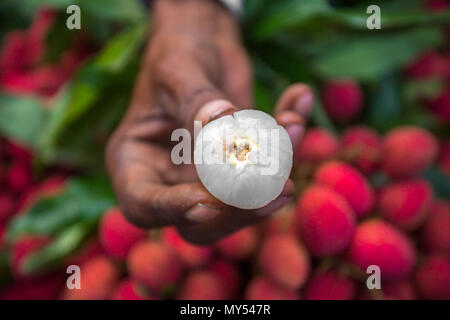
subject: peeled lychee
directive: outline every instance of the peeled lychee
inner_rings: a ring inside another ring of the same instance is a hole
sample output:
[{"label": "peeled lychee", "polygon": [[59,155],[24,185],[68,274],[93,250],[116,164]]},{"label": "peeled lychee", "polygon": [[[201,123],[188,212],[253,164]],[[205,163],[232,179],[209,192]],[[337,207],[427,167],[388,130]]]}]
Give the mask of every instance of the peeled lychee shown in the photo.
[{"label": "peeled lychee", "polygon": [[264,112],[256,110],[243,110],[208,123],[200,132],[195,141],[194,159],[197,172],[202,183],[209,192],[215,197],[228,205],[244,209],[255,209],[264,207],[280,195],[291,171],[293,150],[291,141],[286,130],[277,124],[274,118]]},{"label": "peeled lychee", "polygon": [[370,185],[364,176],[351,166],[339,161],[331,161],[319,167],[315,175],[315,183],[326,186],[343,196],[354,211],[358,217],[362,217],[370,213],[374,205],[374,194]]},{"label": "peeled lychee", "polygon": [[356,127],[351,127],[344,132],[341,138],[341,145],[343,156],[365,174],[371,174],[377,169],[381,158],[381,141],[379,136],[372,128],[364,126],[354,126]]},{"label": "peeled lychee", "polygon": [[382,281],[387,280],[401,279],[407,276],[413,268],[416,258],[415,249],[410,239],[390,224],[377,219],[372,219],[359,224],[348,253],[349,260],[366,272],[367,267],[374,264],[380,268]]},{"label": "peeled lychee", "polygon": [[181,276],[182,267],[176,256],[169,250],[169,248],[160,243],[153,241],[143,241],[134,245],[129,253],[127,259],[127,264],[128,270],[132,278],[143,284],[150,290],[157,293],[169,286],[175,285]]},{"label": "peeled lychee", "polygon": [[231,260],[242,260],[246,259],[251,256],[254,252],[258,243],[258,235],[256,229],[253,227],[248,227],[240,230],[228,236],[217,242],[215,246],[221,255]]},{"label": "peeled lychee", "polygon": [[248,285],[245,294],[245,298],[248,300],[298,300],[299,296],[296,291],[288,290],[278,285],[268,278],[266,277],[260,276],[253,279]]},{"label": "peeled lychee", "polygon": [[348,277],[335,271],[330,271],[323,273],[314,275],[310,280],[306,288],[305,299],[310,300],[351,300],[355,295],[357,287],[355,281]]},{"label": "peeled lychee", "polygon": [[392,177],[405,177],[419,174],[431,164],[435,159],[437,155],[437,143],[435,138],[430,132],[418,127],[402,127],[390,131],[385,137],[383,143],[383,161],[382,166],[384,171]]},{"label": "peeled lychee", "polygon": [[207,246],[200,246],[192,244],[183,239],[176,230],[176,229],[172,227],[164,228],[162,237],[163,241],[172,252],[178,257],[180,261],[188,267],[198,267],[203,266],[211,260],[213,252],[211,247]]},{"label": "peeled lychee", "polygon": [[310,269],[310,263],[308,254],[304,247],[293,237],[289,235],[283,235],[272,235],[266,239],[262,246],[259,257],[259,263],[266,274],[275,282],[286,289],[295,290],[301,287],[305,282],[308,276]]},{"label": "peeled lychee", "polygon": [[379,208],[382,216],[384,217],[395,225],[406,230],[410,231],[415,229],[421,225],[426,217],[431,207],[433,199],[433,192],[432,188],[427,181],[417,179],[415,180],[409,180],[393,183],[383,188],[379,196]]},{"label": "peeled lychee", "polygon": [[323,100],[324,106],[331,118],[339,122],[347,122],[356,118],[361,112],[363,100],[363,93],[358,83],[348,79],[338,80],[332,81],[326,84],[323,90]]},{"label": "peeled lychee", "polygon": [[415,281],[419,296],[426,299],[450,299],[450,259],[444,255],[433,255],[425,258],[425,259],[415,274]]},{"label": "peeled lychee", "polygon": [[66,288],[63,294],[63,299],[68,300],[104,300],[110,297],[112,291],[119,278],[119,272],[118,268],[110,259],[105,256],[97,256],[80,266],[81,276],[81,289],[72,289]]},{"label": "peeled lychee", "polygon": [[338,151],[339,147],[339,143],[337,138],[333,134],[328,131],[324,129],[316,128],[308,130],[304,138],[300,142],[298,149],[298,160],[302,162],[309,162],[313,163],[323,161],[328,159],[336,155]]},{"label": "peeled lychee", "polygon": [[222,300],[226,299],[226,291],[224,287],[223,288],[223,283],[215,273],[208,271],[195,271],[187,276],[186,280],[183,284],[177,299],[182,300]]},{"label": "peeled lychee", "polygon": [[296,213],[300,234],[307,247],[314,255],[321,256],[335,254],[343,251],[350,243],[355,231],[355,215],[352,209],[344,198],[334,191],[327,187],[321,186],[310,186],[301,196],[297,206]]},{"label": "peeled lychee", "polygon": [[436,201],[432,206],[428,216],[426,220],[422,229],[422,242],[426,250],[430,252],[441,252],[450,255],[450,205],[448,202],[440,201]]},{"label": "peeled lychee", "polygon": [[118,208],[112,208],[105,213],[102,218],[99,227],[99,235],[101,243],[108,254],[117,259],[124,260],[132,246],[147,236],[147,232],[129,223],[123,216],[121,212]]}]

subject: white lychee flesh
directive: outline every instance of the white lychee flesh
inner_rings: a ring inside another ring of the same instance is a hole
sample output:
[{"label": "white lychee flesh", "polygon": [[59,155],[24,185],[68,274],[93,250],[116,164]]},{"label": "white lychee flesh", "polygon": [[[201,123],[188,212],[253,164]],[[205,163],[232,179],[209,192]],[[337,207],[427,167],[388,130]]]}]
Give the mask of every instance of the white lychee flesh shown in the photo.
[{"label": "white lychee flesh", "polygon": [[194,153],[195,166],[202,184],[216,198],[228,205],[244,209],[255,209],[264,207],[280,195],[291,171],[293,153],[291,141],[285,129],[277,124],[274,118],[264,112],[256,110],[242,110],[230,115],[222,117],[207,124],[200,132],[195,140]]}]

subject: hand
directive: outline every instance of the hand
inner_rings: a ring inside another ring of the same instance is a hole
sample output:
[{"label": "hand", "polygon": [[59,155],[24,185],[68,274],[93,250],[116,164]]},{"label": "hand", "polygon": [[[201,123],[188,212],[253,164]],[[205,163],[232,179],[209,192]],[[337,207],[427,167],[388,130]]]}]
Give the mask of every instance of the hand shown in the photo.
[{"label": "hand", "polygon": [[[241,228],[255,223],[285,205],[292,197],[294,189],[291,181],[287,182],[281,195],[266,207],[251,211],[229,207],[213,197],[200,183],[193,165],[174,165],[170,158],[171,146],[170,135],[175,128],[184,127],[192,130],[194,120],[200,120],[205,124],[210,120],[252,105],[252,89],[250,63],[240,42],[236,23],[229,13],[216,2],[207,0],[163,0],[155,2],[153,10],[153,34],[144,55],[140,71],[127,114],[109,142],[106,153],[107,166],[121,207],[127,219],[140,227],[153,228],[168,225],[175,225],[185,239],[198,244],[209,244]],[[311,109],[313,98],[312,91],[306,85],[298,84],[288,88],[279,101],[275,113],[276,120],[287,129],[295,145],[301,137],[304,129],[302,116]]]}]

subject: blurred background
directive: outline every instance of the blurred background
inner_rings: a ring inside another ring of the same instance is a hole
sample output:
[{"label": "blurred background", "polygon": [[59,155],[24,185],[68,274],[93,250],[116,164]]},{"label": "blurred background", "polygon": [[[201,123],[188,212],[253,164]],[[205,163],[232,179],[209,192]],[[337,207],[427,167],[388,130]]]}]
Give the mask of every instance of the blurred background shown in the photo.
[{"label": "blurred background", "polygon": [[[242,36],[253,64],[255,106],[270,113],[278,96],[292,82],[305,82],[314,88],[317,97],[303,142],[292,174],[298,194],[297,200],[260,225],[245,229],[211,246],[201,247],[185,242],[172,227],[148,232],[129,225],[121,215],[104,168],[103,155],[105,143],[126,109],[139,65],[141,53],[151,27],[151,18],[142,2],[137,0],[75,0],[81,9],[81,30],[68,30],[66,8],[74,1],[62,0],[1,0],[0,5],[0,255],[0,298],[5,299],[319,299],[450,299],[450,90],[450,5],[448,0],[399,0],[386,2],[330,0],[246,0],[242,23]],[[372,264],[381,266],[382,290],[365,290],[366,268]],[[83,290],[68,290],[66,268],[71,264],[81,265]],[[366,8],[375,3],[381,8],[381,30],[368,30]],[[344,221],[346,230],[334,230],[331,221]],[[331,245],[339,239],[348,239],[338,247]]]}]

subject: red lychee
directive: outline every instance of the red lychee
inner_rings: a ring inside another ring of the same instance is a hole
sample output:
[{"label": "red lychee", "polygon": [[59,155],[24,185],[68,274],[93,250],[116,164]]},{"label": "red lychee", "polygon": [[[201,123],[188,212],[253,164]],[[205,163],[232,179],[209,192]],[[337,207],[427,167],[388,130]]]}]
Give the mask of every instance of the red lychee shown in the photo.
[{"label": "red lychee", "polygon": [[429,215],[424,224],[422,231],[422,239],[425,249],[430,252],[441,252],[450,255],[450,205],[448,202],[440,201],[435,201],[431,208]]},{"label": "red lychee", "polygon": [[349,260],[366,272],[367,267],[374,264],[380,268],[382,280],[388,280],[399,279],[407,276],[413,268],[416,258],[415,249],[410,239],[390,224],[377,219],[372,219],[359,224],[348,253]]},{"label": "red lychee", "polygon": [[442,71],[444,70],[444,66],[445,62],[442,56],[438,52],[430,50],[423,53],[407,67],[405,73],[410,78],[417,79],[421,79],[433,77],[442,75]]},{"label": "red lychee", "polygon": [[415,281],[419,296],[426,299],[450,299],[450,259],[444,255],[433,255],[425,258],[415,275]]},{"label": "red lychee", "polygon": [[433,192],[432,188],[427,181],[419,179],[396,182],[388,185],[381,190],[379,197],[379,208],[382,216],[400,228],[410,231],[419,227],[425,219],[431,207],[433,199]]},{"label": "red lychee", "polygon": [[226,299],[237,299],[237,294],[241,284],[241,276],[236,266],[229,262],[224,260],[216,260],[209,265],[208,270],[215,274],[222,283],[222,287],[224,288]]},{"label": "red lychee", "polygon": [[151,240],[137,243],[130,251],[127,258],[127,264],[128,270],[132,278],[145,285],[150,290],[157,293],[169,286],[175,285],[181,276],[182,267],[176,256],[168,248],[162,244]]},{"label": "red lychee", "polygon": [[349,79],[341,79],[328,82],[323,89],[323,102],[324,106],[331,118],[339,122],[347,122],[356,118],[360,113],[362,109],[363,99],[363,93],[361,88],[357,82]]},{"label": "red lychee", "polygon": [[431,164],[435,160],[437,153],[437,143],[435,137],[429,132],[421,128],[408,126],[410,127],[400,127],[389,132],[385,137],[383,141],[383,159],[382,166],[384,171],[392,177],[405,177],[419,174]]},{"label": "red lychee", "polygon": [[450,121],[450,92],[449,88],[446,88],[445,90],[436,97],[435,98],[428,101],[428,107],[434,112],[440,122],[447,123]]},{"label": "red lychee", "polygon": [[347,159],[361,171],[365,174],[371,174],[377,169],[381,158],[381,140],[378,134],[372,128],[365,126],[354,126],[356,127],[351,127],[344,132],[341,138],[341,146],[344,157]]},{"label": "red lychee", "polygon": [[300,295],[295,291],[288,290],[279,286],[270,279],[262,276],[260,276],[253,279],[248,285],[246,289],[245,295],[245,299],[250,300],[298,300]]},{"label": "red lychee", "polygon": [[440,170],[450,179],[450,142],[445,142],[440,145],[439,151],[439,155],[437,161],[437,165]]},{"label": "red lychee", "polygon": [[297,155],[298,160],[302,162],[311,162],[313,163],[322,161],[330,158],[336,156],[339,146],[338,138],[328,131],[324,129],[316,128],[308,130],[305,136],[300,142],[297,149],[298,150]]},{"label": "red lychee", "polygon": [[206,265],[210,261],[212,257],[213,252],[211,247],[207,246],[198,246],[190,243],[183,239],[176,230],[176,229],[172,227],[168,227],[163,229],[163,241],[172,251],[186,266],[191,267],[198,267]]},{"label": "red lychee", "polygon": [[297,219],[301,236],[305,244],[312,254],[319,256],[329,255],[338,253],[344,250],[350,243],[355,231],[355,215],[352,209],[344,198],[340,195],[327,187],[321,186],[310,186],[302,195],[299,200],[296,212]]},{"label": "red lychee", "polygon": [[386,284],[382,284],[382,290],[385,298],[393,300],[415,300],[416,296],[414,286],[409,281],[405,280],[398,281],[392,282]]},{"label": "red lychee", "polygon": [[32,185],[32,177],[31,168],[26,164],[18,162],[12,165],[8,170],[6,178],[7,184],[11,191],[18,193],[22,192]]},{"label": "red lychee", "polygon": [[117,208],[110,208],[102,217],[99,227],[99,235],[100,241],[106,252],[113,257],[120,260],[125,260],[129,251],[133,245],[143,239],[147,236],[147,232],[143,229],[138,228],[127,221],[123,216],[122,212]]},{"label": "red lychee", "polygon": [[370,185],[364,176],[351,166],[339,161],[331,161],[319,167],[315,175],[315,181],[317,184],[326,186],[343,196],[354,211],[358,217],[362,217],[370,213],[374,205],[374,194]]},{"label": "red lychee", "polygon": [[126,278],[119,283],[114,289],[112,295],[112,300],[152,300],[155,298],[152,298],[146,294],[145,289],[140,287],[139,283],[129,278]]},{"label": "red lychee", "polygon": [[291,290],[295,290],[301,287],[305,282],[308,276],[310,268],[310,263],[308,254],[304,247],[293,237],[289,235],[283,235],[273,235],[267,238],[262,246],[259,257],[259,263],[266,274],[282,287]]},{"label": "red lychee", "polygon": [[31,279],[21,280],[14,282],[5,288],[0,293],[0,300],[56,300],[65,283],[65,274],[61,273],[54,273],[37,277]]},{"label": "red lychee", "polygon": [[246,259],[250,257],[254,252],[258,244],[258,233],[254,227],[248,227],[240,230],[228,236],[217,242],[215,246],[220,254],[224,257],[228,259],[237,261]]},{"label": "red lychee", "polygon": [[10,195],[4,192],[0,192],[0,222],[5,221],[14,213],[14,206],[13,197]]},{"label": "red lychee", "polygon": [[110,259],[105,256],[97,256],[80,266],[81,275],[80,280],[81,288],[70,289],[66,287],[63,293],[63,299],[68,300],[103,300],[109,298],[114,287],[119,279],[120,273],[117,266]]},{"label": "red lychee", "polygon": [[329,271],[324,273],[314,275],[310,280],[307,285],[305,295],[305,299],[310,300],[351,300],[355,295],[357,287],[355,281],[348,277],[335,271]]},{"label": "red lychee", "polygon": [[177,299],[182,300],[222,300],[226,299],[226,291],[224,287],[222,282],[215,273],[208,271],[195,271],[188,275],[183,284]]}]

